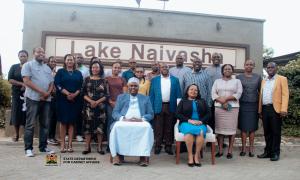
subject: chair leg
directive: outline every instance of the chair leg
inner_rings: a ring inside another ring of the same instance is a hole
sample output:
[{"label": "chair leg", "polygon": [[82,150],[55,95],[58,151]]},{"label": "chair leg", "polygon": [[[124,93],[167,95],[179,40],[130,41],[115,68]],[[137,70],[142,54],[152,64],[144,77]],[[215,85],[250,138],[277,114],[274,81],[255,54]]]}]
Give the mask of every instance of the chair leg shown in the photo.
[{"label": "chair leg", "polygon": [[180,156],[180,148],[181,142],[180,141],[176,141],[176,164],[179,164]]},{"label": "chair leg", "polygon": [[213,166],[215,163],[215,142],[211,142],[211,160]]}]

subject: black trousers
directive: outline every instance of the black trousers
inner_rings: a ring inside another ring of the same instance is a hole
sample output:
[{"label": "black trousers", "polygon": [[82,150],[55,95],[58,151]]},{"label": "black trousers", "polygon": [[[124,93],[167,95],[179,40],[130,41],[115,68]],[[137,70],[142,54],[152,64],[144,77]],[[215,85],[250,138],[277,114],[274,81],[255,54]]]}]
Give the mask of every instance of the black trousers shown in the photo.
[{"label": "black trousers", "polygon": [[165,142],[165,146],[170,146],[173,144],[174,140],[174,134],[173,132],[175,119],[174,118],[174,113],[171,113],[169,110],[169,104],[167,103],[163,103],[162,105],[162,109],[161,113],[155,115],[154,126],[155,148],[156,147],[161,147],[164,138]]},{"label": "black trousers", "polygon": [[263,105],[262,107],[263,123],[264,133],[266,145],[265,150],[265,152],[270,153],[268,154],[273,155],[275,154],[280,155],[281,132],[282,120],[279,114],[274,110],[273,105]]},{"label": "black trousers", "polygon": [[50,118],[49,129],[49,133],[48,138],[51,139],[55,139],[56,131],[57,122],[56,107],[56,100],[54,97],[51,101],[50,106]]},{"label": "black trousers", "polygon": [[210,117],[208,124],[213,130],[214,133],[215,131],[215,107],[213,102],[211,109],[210,114],[211,112]]}]

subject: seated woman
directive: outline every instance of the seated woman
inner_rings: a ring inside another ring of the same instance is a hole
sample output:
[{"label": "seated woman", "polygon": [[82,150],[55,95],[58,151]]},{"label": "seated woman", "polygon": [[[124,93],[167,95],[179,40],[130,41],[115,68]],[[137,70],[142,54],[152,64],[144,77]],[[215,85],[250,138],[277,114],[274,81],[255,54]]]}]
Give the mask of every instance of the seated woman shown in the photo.
[{"label": "seated woman", "polygon": [[[188,166],[193,167],[194,165],[200,167],[201,165],[199,158],[201,149],[203,145],[207,129],[206,125],[209,120],[210,116],[210,112],[208,107],[204,99],[201,99],[200,94],[199,87],[195,84],[191,84],[187,89],[184,97],[179,103],[177,109],[176,115],[179,120],[179,131],[184,134],[184,139],[187,147],[188,153]],[[192,152],[194,141],[196,142],[196,149],[194,157]]]}]

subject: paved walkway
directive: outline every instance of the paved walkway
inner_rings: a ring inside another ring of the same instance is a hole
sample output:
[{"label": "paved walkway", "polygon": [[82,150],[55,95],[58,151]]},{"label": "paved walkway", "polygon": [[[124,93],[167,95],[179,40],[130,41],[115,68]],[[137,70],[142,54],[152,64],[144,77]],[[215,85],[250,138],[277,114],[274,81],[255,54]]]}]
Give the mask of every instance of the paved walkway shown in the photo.
[{"label": "paved walkway", "polygon": [[[300,176],[300,145],[299,140],[283,138],[282,149],[281,160],[277,162],[272,162],[268,159],[261,160],[257,158],[243,157],[239,156],[238,139],[234,150],[233,159],[229,160],[224,157],[216,160],[216,165],[211,165],[209,148],[207,148],[202,161],[202,168],[195,167],[191,168],[186,165],[187,160],[186,153],[181,153],[181,163],[178,165],[175,164],[175,157],[167,154],[163,152],[159,155],[152,155],[150,162],[150,166],[145,168],[135,165],[138,159],[131,157],[126,159],[127,163],[118,167],[111,165],[109,161],[109,154],[103,155],[97,154],[94,146],[91,154],[84,156],[81,153],[84,147],[84,143],[74,143],[74,153],[56,154],[61,161],[58,166],[46,166],[46,155],[38,152],[37,143],[36,138],[34,145],[36,156],[32,158],[25,157],[23,148],[24,146],[22,141],[16,143],[11,141],[12,138],[0,137],[0,180],[12,179],[15,180],[20,179],[24,180],[27,179],[34,180],[49,179],[54,180],[65,179],[63,180],[99,179],[107,180],[114,179],[122,180],[125,179],[131,180],[138,179],[142,180],[151,179],[174,180],[197,179],[214,180],[218,179],[227,180],[263,180],[267,179],[276,180],[298,180]],[[260,154],[263,150],[263,142],[256,142],[256,154]],[[48,146],[58,151],[60,150],[57,146]]]}]

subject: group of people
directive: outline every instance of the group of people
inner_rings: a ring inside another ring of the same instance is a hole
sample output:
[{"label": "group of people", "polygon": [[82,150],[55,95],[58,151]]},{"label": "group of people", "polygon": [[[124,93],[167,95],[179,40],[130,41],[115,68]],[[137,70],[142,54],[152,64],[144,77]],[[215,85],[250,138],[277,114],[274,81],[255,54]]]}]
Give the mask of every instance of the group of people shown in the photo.
[{"label": "group of people", "polygon": [[[12,140],[18,141],[20,125],[25,125],[24,135],[25,153],[28,157],[34,156],[32,144],[36,120],[39,120],[39,152],[55,153],[47,147],[47,143],[59,143],[55,138],[56,122],[60,122],[60,153],[74,152],[72,146],[73,134],[77,134],[77,139],[84,135],[85,147],[81,154],[87,154],[91,152],[91,141],[97,139],[97,153],[106,154],[101,145],[105,136],[109,144],[113,165],[120,165],[124,160],[124,156],[140,156],[140,166],[148,166],[152,148],[154,145],[154,154],[160,154],[163,146],[166,154],[173,155],[174,134],[173,129],[177,119],[179,123],[179,131],[184,134],[188,155],[188,163],[190,167],[201,166],[199,154],[204,143],[208,124],[212,127],[217,135],[218,149],[217,157],[223,156],[224,137],[229,137],[229,144],[226,157],[230,160],[233,156],[233,146],[237,128],[241,129],[242,145],[240,156],[245,156],[247,151],[246,144],[247,134],[249,138],[249,156],[254,157],[254,134],[258,127],[259,116],[263,119],[264,132],[266,143],[264,153],[257,158],[269,158],[273,161],[279,160],[280,154],[281,118],[287,114],[289,92],[286,78],[276,74],[276,63],[269,63],[267,67],[268,77],[263,81],[260,75],[253,73],[256,63],[252,60],[246,60],[244,64],[244,73],[234,77],[234,67],[230,64],[222,64],[222,53],[212,53],[212,65],[203,70],[201,59],[195,59],[192,64],[192,69],[184,65],[185,60],[184,56],[178,55],[176,59],[176,66],[171,68],[165,63],[153,63],[151,72],[145,75],[145,69],[137,63],[135,59],[129,59],[128,63],[130,68],[121,74],[122,65],[119,61],[112,63],[111,72],[105,73],[103,64],[99,58],[92,57],[88,68],[83,65],[84,60],[81,54],[65,54],[63,68],[56,70],[56,59],[52,56],[45,60],[45,53],[43,48],[39,47],[33,49],[33,60],[27,62],[28,54],[24,49],[18,53],[20,63],[12,66],[9,72],[9,81],[12,85],[12,110],[11,123],[15,128],[16,133]],[[193,153],[194,143],[196,148]]]}]

